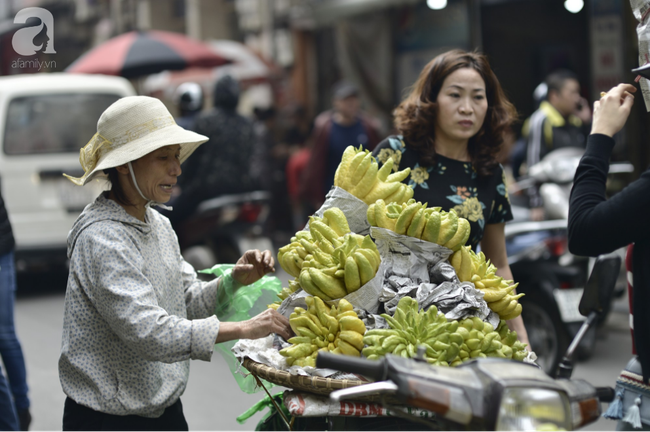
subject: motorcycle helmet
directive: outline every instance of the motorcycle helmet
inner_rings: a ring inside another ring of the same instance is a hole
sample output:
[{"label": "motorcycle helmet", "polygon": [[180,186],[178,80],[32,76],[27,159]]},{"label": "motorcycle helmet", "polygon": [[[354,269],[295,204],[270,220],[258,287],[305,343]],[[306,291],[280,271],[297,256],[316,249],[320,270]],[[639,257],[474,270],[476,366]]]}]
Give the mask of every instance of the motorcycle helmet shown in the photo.
[{"label": "motorcycle helmet", "polygon": [[203,108],[204,100],[203,90],[199,84],[192,82],[187,82],[178,86],[174,94],[174,102],[181,111],[190,112],[195,112],[199,111]]}]

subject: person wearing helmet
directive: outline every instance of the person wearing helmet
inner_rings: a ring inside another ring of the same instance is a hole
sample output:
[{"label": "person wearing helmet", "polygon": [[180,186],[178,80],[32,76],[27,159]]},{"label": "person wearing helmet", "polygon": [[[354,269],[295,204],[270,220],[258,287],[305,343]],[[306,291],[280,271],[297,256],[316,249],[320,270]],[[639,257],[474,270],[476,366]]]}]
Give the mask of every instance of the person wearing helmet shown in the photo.
[{"label": "person wearing helmet", "polygon": [[204,96],[202,87],[198,84],[193,82],[187,82],[180,84],[174,93],[174,101],[178,109],[180,114],[176,121],[177,124],[187,130],[194,130],[194,123],[198,114],[202,111],[204,103]]}]

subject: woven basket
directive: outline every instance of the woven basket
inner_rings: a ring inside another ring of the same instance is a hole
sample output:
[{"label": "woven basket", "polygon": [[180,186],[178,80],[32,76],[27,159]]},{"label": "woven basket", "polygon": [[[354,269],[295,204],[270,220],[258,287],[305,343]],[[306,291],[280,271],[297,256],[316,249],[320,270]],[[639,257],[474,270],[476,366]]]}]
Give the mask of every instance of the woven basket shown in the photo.
[{"label": "woven basket", "polygon": [[279,370],[254,361],[248,358],[244,358],[242,365],[253,374],[274,384],[293,389],[321,395],[327,395],[336,390],[367,384],[365,381],[344,379],[344,380],[312,376],[293,375],[288,372]]}]

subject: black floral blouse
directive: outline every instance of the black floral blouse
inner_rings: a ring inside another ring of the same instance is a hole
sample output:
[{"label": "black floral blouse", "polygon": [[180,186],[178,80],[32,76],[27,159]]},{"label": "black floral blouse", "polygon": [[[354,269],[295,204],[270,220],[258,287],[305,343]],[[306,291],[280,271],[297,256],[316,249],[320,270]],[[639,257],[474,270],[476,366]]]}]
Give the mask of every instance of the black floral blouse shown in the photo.
[{"label": "black floral blouse", "polygon": [[464,162],[437,155],[435,167],[419,166],[419,156],[415,151],[407,149],[402,136],[389,136],[374,149],[373,154],[381,166],[389,157],[394,159],[394,172],[410,167],[411,175],[403,181],[414,187],[414,199],[423,203],[428,203],[428,207],[442,207],[446,212],[453,208],[459,216],[469,220],[471,228],[471,233],[467,244],[475,251],[483,236],[485,224],[503,223],[513,219],[503,169],[500,164],[491,177],[479,177],[470,162]]}]

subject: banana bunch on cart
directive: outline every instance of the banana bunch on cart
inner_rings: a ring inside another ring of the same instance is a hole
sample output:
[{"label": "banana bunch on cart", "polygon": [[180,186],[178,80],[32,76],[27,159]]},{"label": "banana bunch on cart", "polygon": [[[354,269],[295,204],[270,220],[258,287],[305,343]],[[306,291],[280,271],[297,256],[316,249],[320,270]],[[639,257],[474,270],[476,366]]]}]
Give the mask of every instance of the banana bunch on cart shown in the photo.
[{"label": "banana bunch on cart", "polygon": [[[496,275],[497,268],[481,252],[477,254],[465,245],[470,236],[470,225],[468,220],[457,215],[455,211],[446,211],[412,199],[413,189],[403,182],[410,173],[409,168],[393,173],[393,162],[391,158],[380,168],[370,152],[349,146],[345,151],[335,175],[335,188],[343,189],[353,196],[355,208],[351,209],[348,203],[329,202],[310,219],[306,229],[295,234],[288,244],[278,250],[278,261],[284,270],[294,278],[279,295],[280,300],[269,306],[278,309],[300,297],[307,307],[293,306],[287,313],[296,336],[288,340],[290,345],[280,351],[290,366],[313,367],[319,351],[378,360],[388,353],[409,358],[415,356],[419,347],[423,347],[426,361],[433,365],[453,367],[476,357],[494,357],[523,360],[527,353],[525,345],[518,341],[516,332],[509,330],[506,321],[520,316],[522,308],[518,300],[523,294],[514,295],[517,284]],[[389,230],[401,238],[409,238],[413,241],[433,243],[449,251],[449,261],[461,283],[472,283],[481,293],[490,310],[498,314],[500,321],[497,327],[476,317],[454,320],[447,319],[434,305],[424,308],[413,298],[406,296],[400,300],[393,314],[378,314],[387,324],[386,328],[368,328],[360,318],[371,315],[362,300],[369,297],[379,298],[383,281],[382,263],[386,257],[381,254],[372,236],[350,231],[349,219],[356,216],[362,211],[369,226]]]}]

